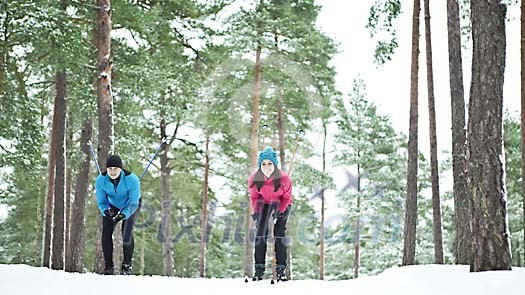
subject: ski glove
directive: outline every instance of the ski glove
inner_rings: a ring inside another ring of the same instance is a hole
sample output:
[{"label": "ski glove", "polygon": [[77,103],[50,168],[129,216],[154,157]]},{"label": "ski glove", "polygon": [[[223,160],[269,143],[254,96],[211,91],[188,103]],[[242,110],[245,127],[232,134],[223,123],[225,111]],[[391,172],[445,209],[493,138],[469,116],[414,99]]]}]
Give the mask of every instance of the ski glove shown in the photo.
[{"label": "ski glove", "polygon": [[115,216],[115,212],[110,208],[105,210],[104,209],[104,213],[103,211],[105,217],[109,218],[113,218]]},{"label": "ski glove", "polygon": [[252,219],[256,222],[258,221],[260,213],[255,213],[251,214]]},{"label": "ski glove", "polygon": [[283,219],[285,216],[285,212],[282,212],[277,210],[275,214],[275,219],[278,220]]},{"label": "ski glove", "polygon": [[116,222],[117,222],[125,218],[126,216],[125,214],[121,213],[117,214],[117,215],[113,217],[113,221]]}]

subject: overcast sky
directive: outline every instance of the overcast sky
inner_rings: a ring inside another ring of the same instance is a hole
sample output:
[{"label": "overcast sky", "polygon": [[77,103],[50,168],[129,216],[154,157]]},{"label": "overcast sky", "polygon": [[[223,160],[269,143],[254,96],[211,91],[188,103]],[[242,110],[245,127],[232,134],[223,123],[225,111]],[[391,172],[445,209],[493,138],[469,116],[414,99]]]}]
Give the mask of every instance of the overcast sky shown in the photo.
[{"label": "overcast sky", "polygon": [[[369,31],[366,27],[370,7],[376,0],[347,1],[341,0],[315,0],[322,7],[317,23],[321,30],[340,43],[339,52],[331,62],[337,71],[336,82],[339,91],[346,96],[352,91],[352,79],[359,77],[363,79],[367,86],[368,99],[377,105],[379,113],[389,116],[397,132],[401,132],[408,136],[409,115],[412,13],[413,1],[402,0],[402,13],[396,23],[399,48],[395,52],[391,60],[379,68],[373,62],[375,41],[370,38]],[[438,161],[444,161],[446,156],[442,151],[451,149],[451,121],[448,58],[447,12],[446,1],[430,1],[431,25],[435,98],[437,123]],[[520,58],[519,6],[508,8],[507,35],[507,56],[504,91],[504,107],[517,116],[520,105]],[[419,114],[418,147],[428,160],[430,155],[426,73],[426,59],[424,37],[424,19],[422,14],[420,23],[419,88]],[[470,84],[470,63],[471,49],[463,50],[465,96],[468,96]],[[339,216],[345,212],[337,206],[338,200],[333,198],[334,191],[327,193],[328,215]],[[342,167],[329,167],[339,190],[348,182]],[[450,170],[444,177],[440,178],[440,193],[452,190],[452,179]],[[317,151],[321,150],[320,141],[317,141]],[[314,160],[309,163],[316,166]]]},{"label": "overcast sky", "polygon": [[[345,95],[351,91],[352,80],[360,75],[367,83],[368,98],[377,104],[380,112],[391,117],[396,130],[408,135],[409,118],[411,35],[413,1],[402,0],[402,13],[397,22],[399,48],[395,52],[392,61],[378,68],[373,62],[374,41],[370,39],[369,31],[366,27],[370,7],[376,0],[349,1],[339,0],[315,0],[322,7],[317,24],[327,34],[340,43],[340,53],[331,61],[337,71],[336,81],[339,89]],[[451,149],[451,132],[450,103],[446,11],[446,1],[430,1],[435,98],[436,104],[438,140],[438,150]],[[508,8],[508,15],[512,20],[507,23],[507,57],[504,96],[504,105],[512,112],[518,112],[520,104],[520,59],[519,6]],[[428,156],[429,151],[427,90],[426,82],[426,62],[424,38],[424,20],[422,14],[421,18],[419,98],[419,149]],[[470,84],[470,58],[464,58],[465,64],[465,94],[468,95]],[[471,56],[471,50],[463,50],[463,55]]]}]

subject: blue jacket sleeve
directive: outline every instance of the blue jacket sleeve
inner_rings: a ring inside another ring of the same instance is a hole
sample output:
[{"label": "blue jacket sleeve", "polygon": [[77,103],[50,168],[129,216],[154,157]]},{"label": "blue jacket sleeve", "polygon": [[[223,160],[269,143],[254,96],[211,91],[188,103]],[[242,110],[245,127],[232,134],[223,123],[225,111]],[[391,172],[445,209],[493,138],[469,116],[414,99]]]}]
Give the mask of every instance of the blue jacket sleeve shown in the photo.
[{"label": "blue jacket sleeve", "polygon": [[96,188],[96,194],[98,207],[102,215],[104,215],[104,211],[108,209],[109,209],[109,203],[106,192],[105,193],[104,186],[104,177],[100,175],[99,175],[96,180],[95,186]]},{"label": "blue jacket sleeve", "polygon": [[128,177],[129,184],[131,187],[129,191],[128,200],[128,205],[123,208],[122,213],[127,217],[123,218],[126,220],[132,215],[133,215],[138,208],[139,204],[140,196],[140,183],[138,177],[134,174],[133,173],[126,177]]}]

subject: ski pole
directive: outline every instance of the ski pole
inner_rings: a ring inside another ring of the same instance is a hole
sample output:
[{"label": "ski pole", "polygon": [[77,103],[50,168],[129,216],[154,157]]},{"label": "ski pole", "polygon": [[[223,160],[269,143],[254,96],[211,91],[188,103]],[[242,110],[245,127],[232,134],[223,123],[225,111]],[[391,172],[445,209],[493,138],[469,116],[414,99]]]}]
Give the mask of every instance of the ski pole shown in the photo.
[{"label": "ski pole", "polygon": [[[90,147],[91,152],[97,169],[99,173],[99,175],[102,175],[101,169],[100,169],[96,155],[92,146],[92,145],[91,141],[88,141],[88,144]],[[108,205],[109,207],[109,202]]]},{"label": "ski pole", "polygon": [[161,141],[161,142],[157,148],[155,153],[145,168],[145,169],[141,175],[139,179],[140,182],[144,176],[149,168],[151,164],[154,160],[158,154],[163,144],[167,142],[167,137],[164,137]]},{"label": "ski pole", "polygon": [[88,144],[90,148],[95,164],[97,169],[100,175],[101,174],[102,174],[100,169],[96,155],[92,146],[92,145],[91,141],[88,141]]},{"label": "ski pole", "polygon": [[289,165],[288,174],[290,177],[292,170],[294,161],[296,152],[297,150],[298,144],[300,139],[304,133],[305,132],[301,129],[300,128],[298,132],[299,136],[297,136],[297,137],[294,149],[291,160]]},{"label": "ski pole", "polygon": [[261,127],[263,127],[263,132],[264,130],[263,134],[262,143],[262,147],[264,148],[265,141],[267,129],[268,129],[268,125],[266,124],[265,124]]},{"label": "ski pole", "polygon": [[[278,279],[276,275],[276,258],[275,247],[276,239],[278,238],[282,239],[281,242],[284,243],[285,241],[284,242],[285,237],[275,237],[274,235],[274,244],[272,254],[273,252],[272,263],[272,270],[273,274],[271,282],[271,284],[274,284],[274,280]],[[288,175],[290,176],[292,171],[294,160],[298,145],[300,139],[304,133],[305,132],[301,129],[298,130],[298,135],[295,144],[294,149],[290,163],[288,171]],[[274,218],[273,222],[272,233],[274,227],[277,222],[277,218]],[[274,214],[277,214],[277,207]],[[288,217],[289,216],[291,209],[288,213]]]},{"label": "ski pole", "polygon": [[[161,142],[157,148],[156,151],[151,159],[145,168],[139,179],[139,183],[140,182],[146,173],[149,168],[149,167],[156,157],[160,151],[161,148],[163,144],[167,142],[167,137],[164,137],[161,141]],[[128,206],[129,200],[129,198],[119,211],[118,214],[119,214]]]},{"label": "ski pole", "polygon": [[[290,176],[292,171],[294,160],[298,145],[299,141],[302,137],[304,134],[304,130],[300,129],[298,131],[298,137],[297,137],[295,145],[294,150],[290,164],[288,175]],[[291,277],[291,269],[292,265],[290,260],[290,269],[289,267],[290,275],[290,279]],[[289,215],[291,211],[291,207],[290,206],[290,211],[288,212],[288,216]],[[275,252],[274,254],[274,259],[275,257]],[[291,251],[291,249],[288,250]],[[282,242],[284,242],[283,240]],[[291,256],[291,253],[290,254]]]}]

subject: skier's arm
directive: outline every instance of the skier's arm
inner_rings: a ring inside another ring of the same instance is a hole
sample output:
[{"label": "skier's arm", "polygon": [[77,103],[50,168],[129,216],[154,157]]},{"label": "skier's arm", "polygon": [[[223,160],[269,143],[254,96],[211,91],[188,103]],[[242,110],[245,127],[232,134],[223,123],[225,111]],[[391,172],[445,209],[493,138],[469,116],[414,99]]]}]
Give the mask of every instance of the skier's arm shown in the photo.
[{"label": "skier's arm", "polygon": [[139,204],[140,196],[140,183],[138,177],[134,174],[130,174],[128,177],[130,181],[132,187],[129,192],[128,197],[129,198],[126,207],[122,208],[121,213],[123,213],[125,216],[124,220],[126,220],[132,215],[133,215],[138,208]]},{"label": "skier's arm", "polygon": [[280,204],[278,209],[280,212],[284,212],[290,204],[292,201],[292,184],[290,179],[288,175],[283,175],[282,179],[281,180],[281,188],[283,191],[283,195],[282,195]]},{"label": "skier's arm", "polygon": [[250,194],[250,198],[252,205],[252,209],[253,213],[257,213],[260,212],[259,203],[258,201],[259,197],[259,193],[258,193],[256,185],[253,185],[253,177],[250,177],[249,181],[248,179],[248,185]]},{"label": "skier's arm", "polygon": [[96,190],[96,194],[98,207],[102,215],[104,216],[104,211],[110,208],[109,206],[109,202],[107,196],[107,195],[103,187],[104,179],[103,175],[99,175],[96,180],[95,186]]}]

